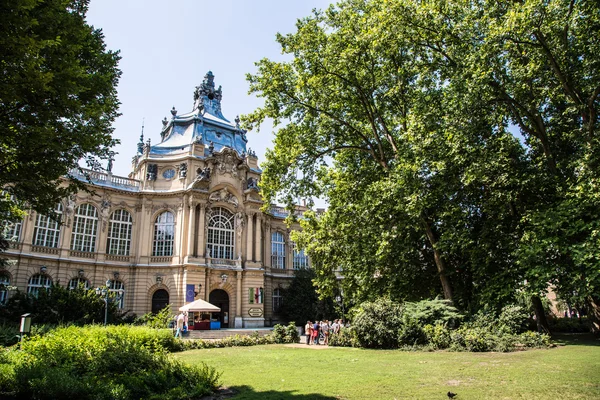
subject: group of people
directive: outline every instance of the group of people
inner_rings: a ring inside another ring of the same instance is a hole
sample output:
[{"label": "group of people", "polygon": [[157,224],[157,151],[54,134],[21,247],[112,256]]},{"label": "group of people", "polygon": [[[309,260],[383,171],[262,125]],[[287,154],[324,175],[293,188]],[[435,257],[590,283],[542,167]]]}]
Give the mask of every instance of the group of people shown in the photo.
[{"label": "group of people", "polygon": [[305,328],[306,344],[309,345],[313,344],[315,345],[319,345],[322,336],[323,341],[323,345],[328,345],[330,336],[335,335],[339,333],[340,329],[344,327],[344,322],[340,319],[336,319],[332,322],[328,321],[329,320],[310,322],[312,321],[307,321]]}]

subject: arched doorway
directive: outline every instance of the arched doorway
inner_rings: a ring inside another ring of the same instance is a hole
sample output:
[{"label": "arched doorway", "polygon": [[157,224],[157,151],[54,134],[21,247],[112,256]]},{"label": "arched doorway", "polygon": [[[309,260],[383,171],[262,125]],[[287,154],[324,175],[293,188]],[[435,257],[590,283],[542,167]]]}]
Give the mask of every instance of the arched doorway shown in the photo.
[{"label": "arched doorway", "polygon": [[213,316],[219,319],[221,323],[222,328],[229,328],[229,296],[226,291],[220,289],[216,289],[211,292],[209,296],[209,303],[213,304],[221,309],[221,313],[213,313]]},{"label": "arched doorway", "polygon": [[164,289],[158,289],[160,290],[155,291],[152,297],[152,313],[156,314],[157,313],[161,310],[165,308],[169,303],[169,293]]}]

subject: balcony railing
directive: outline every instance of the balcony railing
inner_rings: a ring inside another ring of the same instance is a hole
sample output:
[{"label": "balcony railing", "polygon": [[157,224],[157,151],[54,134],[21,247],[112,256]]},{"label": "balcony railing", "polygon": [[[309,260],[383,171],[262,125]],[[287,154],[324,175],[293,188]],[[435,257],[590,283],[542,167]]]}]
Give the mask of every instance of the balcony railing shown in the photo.
[{"label": "balcony railing", "polygon": [[140,186],[140,181],[133,179],[118,176],[103,172],[95,171],[88,169],[82,169],[83,173],[77,169],[71,169],[70,174],[75,178],[86,182],[90,181],[91,183],[103,186],[119,187],[138,191]]},{"label": "balcony railing", "polygon": [[32,245],[31,250],[34,252],[47,254],[58,255],[60,250],[59,249],[59,248],[50,247],[42,246]]}]

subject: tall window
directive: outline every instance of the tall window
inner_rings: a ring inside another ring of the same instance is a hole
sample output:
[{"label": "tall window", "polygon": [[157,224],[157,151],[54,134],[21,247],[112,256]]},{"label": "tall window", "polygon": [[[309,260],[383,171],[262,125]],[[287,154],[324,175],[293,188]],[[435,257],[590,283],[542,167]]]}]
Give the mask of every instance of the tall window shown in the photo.
[{"label": "tall window", "polygon": [[170,212],[162,212],[157,218],[155,224],[153,248],[153,256],[173,256],[174,236],[174,215]]},{"label": "tall window", "polygon": [[8,295],[8,286],[10,286],[10,277],[8,274],[4,273],[0,273],[0,304],[4,304],[6,302]]},{"label": "tall window", "polygon": [[[6,240],[15,242],[19,241],[20,237],[21,229],[22,225],[21,221],[10,221],[5,219],[8,215],[8,213],[0,216],[0,219],[4,220],[0,222],[0,227],[3,236]],[[12,195],[10,195],[10,200],[14,202],[16,198]],[[2,196],[4,196],[8,193],[5,190],[1,191]]]},{"label": "tall window", "polygon": [[68,288],[71,289],[69,290],[75,289],[81,286],[86,290],[89,289],[89,282],[86,278],[80,277],[75,277],[77,278],[72,278],[69,282]]},{"label": "tall window", "polygon": [[294,245],[293,260],[293,268],[297,270],[298,269],[304,269],[308,268],[308,256],[305,254],[303,249],[298,249],[296,245]]},{"label": "tall window", "polygon": [[98,225],[98,213],[96,208],[90,204],[82,204],[76,208],[73,224],[71,247],[72,250],[87,252],[94,252],[95,250],[97,225]]},{"label": "tall window", "polygon": [[273,232],[271,240],[272,248],[272,252],[271,254],[272,258],[271,262],[272,268],[283,269],[285,268],[285,242],[284,235],[280,232]]},{"label": "tall window", "polygon": [[52,284],[52,280],[49,276],[42,274],[37,274],[29,278],[27,289],[27,293],[32,296],[37,297],[39,294],[40,289],[49,290]]},{"label": "tall window", "polygon": [[124,282],[117,280],[110,280],[110,284],[108,288],[109,292],[113,296],[119,309],[124,309],[124,299],[125,291]]},{"label": "tall window", "polygon": [[[38,246],[42,246],[55,248],[59,247],[60,227],[59,223],[47,216],[38,213],[34,230],[34,245]],[[63,211],[62,205],[60,202],[55,209],[55,212],[59,221]]]},{"label": "tall window", "polygon": [[280,311],[283,299],[280,288],[274,288],[272,297],[273,303],[273,311],[274,313],[278,313]]},{"label": "tall window", "polygon": [[234,259],[234,214],[223,208],[216,208],[213,211],[209,220],[208,227],[207,247],[210,253],[210,257],[224,259]]},{"label": "tall window", "polygon": [[131,237],[132,231],[132,217],[126,210],[120,209],[112,213],[110,221],[110,224],[107,241],[107,250],[108,254],[128,256],[130,252]]}]

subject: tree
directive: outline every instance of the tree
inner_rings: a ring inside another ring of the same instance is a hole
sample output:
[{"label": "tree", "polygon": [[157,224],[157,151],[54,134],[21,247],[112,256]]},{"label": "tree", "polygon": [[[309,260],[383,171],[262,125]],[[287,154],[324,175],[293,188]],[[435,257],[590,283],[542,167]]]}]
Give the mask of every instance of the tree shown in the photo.
[{"label": "tree", "polygon": [[284,301],[280,311],[283,318],[288,321],[293,321],[301,325],[310,320],[332,318],[336,315],[331,298],[320,300],[313,283],[315,276],[314,270],[309,269],[300,269],[295,271],[295,275],[288,288],[285,289],[283,293]]},{"label": "tree", "polygon": [[6,197],[0,204],[0,212],[12,219],[21,217],[19,210],[30,209],[50,215],[59,200],[83,187],[77,180],[71,180],[68,185],[58,185],[61,178],[68,177],[71,169],[78,167],[78,162],[84,158],[92,168],[99,168],[99,159],[108,159],[110,148],[118,142],[112,138],[112,123],[118,115],[116,87],[120,74],[117,65],[119,59],[118,52],[107,51],[101,30],[88,25],[85,19],[89,0],[7,0],[0,3],[0,47],[2,51],[0,87],[0,186],[13,198]]},{"label": "tree", "polygon": [[[426,2],[349,0],[299,21],[295,33],[277,36],[284,52],[293,55],[292,62],[259,61],[257,74],[249,75],[251,91],[265,98],[265,105],[247,117],[250,126],[259,125],[267,117],[284,126],[278,130],[273,150],[268,151],[261,188],[268,204],[279,193],[284,201],[315,195],[328,198],[330,206],[325,216],[302,221],[305,230],[300,240],[321,263],[318,269],[343,269],[344,283],[369,297],[387,293],[393,299],[440,291],[430,278],[438,276],[444,296],[461,306],[501,305],[523,291],[532,295],[539,321],[543,322],[539,298],[552,283],[562,295],[588,302],[588,309],[600,313],[597,225],[597,132],[600,96],[600,51],[590,32],[598,31],[600,16],[598,2],[530,1],[516,3],[445,1]],[[519,129],[522,142],[507,131],[512,123]],[[331,273],[317,271],[318,278],[331,281]]]}]

